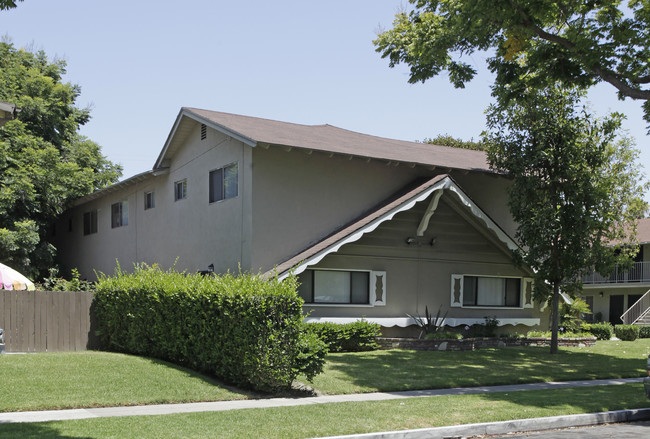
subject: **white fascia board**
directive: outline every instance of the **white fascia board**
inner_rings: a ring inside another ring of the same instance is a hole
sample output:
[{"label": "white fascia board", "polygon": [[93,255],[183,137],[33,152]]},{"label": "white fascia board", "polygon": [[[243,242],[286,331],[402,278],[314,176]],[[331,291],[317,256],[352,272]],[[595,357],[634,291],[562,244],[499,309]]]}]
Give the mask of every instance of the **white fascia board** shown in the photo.
[{"label": "white fascia board", "polygon": [[175,136],[183,117],[187,117],[216,130],[243,143],[252,147],[257,146],[257,141],[241,134],[224,126],[209,120],[187,109],[181,109],[171,130],[160,154],[154,166],[154,169],[161,167],[161,165],[172,141]]},{"label": "white fascia board", "polygon": [[[293,274],[299,274],[305,270],[308,266],[314,265],[321,261],[324,257],[331,253],[337,252],[343,245],[359,240],[365,234],[374,231],[378,226],[384,222],[392,219],[397,213],[411,209],[417,203],[424,200],[436,191],[449,190],[455,194],[461,202],[464,205],[470,210],[472,214],[483,221],[488,229],[492,230],[502,242],[503,242],[512,250],[520,250],[520,248],[487,214],[481,210],[461,188],[455,184],[451,178],[447,177],[414,197],[363,227],[313,256],[303,261],[293,270]],[[287,277],[291,271],[287,270],[278,277],[281,280]]]},{"label": "white fascia board", "polygon": [[311,257],[301,262],[293,271],[289,270],[282,273],[279,277],[280,280],[284,279],[292,272],[296,275],[301,273],[309,266],[319,263],[323,258],[329,254],[337,252],[343,245],[359,240],[364,235],[375,230],[382,223],[390,220],[398,213],[411,209],[416,203],[424,200],[432,193],[443,188],[451,182],[451,178],[447,177],[425,190],[416,196],[406,201],[385,214],[359,229],[355,232],[347,236]]},{"label": "white fascia board", "polygon": [[[328,322],[342,324],[351,323],[363,320],[372,323],[376,323],[384,327],[392,327],[397,326],[403,328],[417,324],[412,317],[394,317],[396,318],[385,317],[305,317],[304,322],[309,323]],[[499,321],[499,326],[512,325],[523,325],[532,327],[540,324],[540,318],[500,318]],[[480,318],[446,318],[443,324],[454,327],[463,325],[484,324],[486,319]]]},{"label": "white fascia board", "polygon": [[500,240],[506,244],[510,250],[517,251],[522,249],[484,212],[472,201],[470,197],[466,194],[452,181],[450,186],[447,188],[454,193],[461,202],[464,205],[471,211],[474,216],[480,219],[485,223],[486,227],[494,232]]}]

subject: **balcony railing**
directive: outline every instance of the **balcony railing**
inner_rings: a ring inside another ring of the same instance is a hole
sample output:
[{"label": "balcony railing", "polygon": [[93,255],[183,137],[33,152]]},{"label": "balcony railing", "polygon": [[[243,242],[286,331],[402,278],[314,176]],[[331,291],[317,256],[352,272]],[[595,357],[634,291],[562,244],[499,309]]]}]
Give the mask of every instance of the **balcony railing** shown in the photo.
[{"label": "balcony railing", "polygon": [[595,271],[582,277],[582,282],[585,284],[613,284],[650,282],[650,262],[634,262],[631,268],[627,269],[617,266],[613,272],[608,276],[603,276]]},{"label": "balcony railing", "polygon": [[645,315],[649,312],[650,306],[650,289],[636,302],[628,308],[628,310],[620,317],[624,324],[634,324],[638,322],[643,319]]}]

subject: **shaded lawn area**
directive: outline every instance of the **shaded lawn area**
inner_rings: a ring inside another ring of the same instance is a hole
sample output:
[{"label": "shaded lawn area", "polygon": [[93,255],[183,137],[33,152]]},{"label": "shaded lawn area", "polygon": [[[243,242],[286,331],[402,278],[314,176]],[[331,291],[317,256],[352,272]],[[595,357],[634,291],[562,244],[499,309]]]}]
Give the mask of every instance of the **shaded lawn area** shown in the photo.
[{"label": "shaded lawn area", "polygon": [[598,341],[594,347],[575,348],[561,347],[558,354],[551,356],[548,347],[518,347],[483,349],[475,351],[453,352],[394,350],[353,353],[335,353],[328,355],[325,373],[314,378],[313,387],[324,393],[335,394],[444,388],[571,380],[640,377],[645,375],[646,358],[650,352],[650,339],[640,339],[633,342],[619,341]]},{"label": "shaded lawn area", "polygon": [[229,388],[216,380],[188,369],[159,360],[122,354],[94,351],[70,352],[6,355],[0,356],[0,370],[3,378],[0,387],[0,412],[109,406],[244,399],[249,398],[250,394]]},{"label": "shaded lawn area", "polygon": [[187,438],[303,438],[421,428],[473,423],[646,407],[650,406],[640,383],[627,385],[470,395],[429,397],[373,402],[356,402],[264,409],[251,409],[228,412],[198,413],[160,416],[143,416],[119,418],[106,418],[31,424],[0,424],[0,438],[157,438],[164,437]]}]

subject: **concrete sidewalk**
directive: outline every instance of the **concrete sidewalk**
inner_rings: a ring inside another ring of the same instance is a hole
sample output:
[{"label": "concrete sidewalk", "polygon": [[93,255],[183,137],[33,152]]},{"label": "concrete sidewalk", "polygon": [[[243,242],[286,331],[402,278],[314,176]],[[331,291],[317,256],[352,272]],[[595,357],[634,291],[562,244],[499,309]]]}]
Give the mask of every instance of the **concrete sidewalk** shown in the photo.
[{"label": "concrete sidewalk", "polygon": [[[279,398],[173,404],[168,404],[98,408],[0,413],[0,423],[40,422],[107,417],[161,415],[183,413],[237,410],[253,408],[261,408],[295,406],[341,402],[356,402],[389,400],[418,397],[423,397],[521,391],[609,385],[617,385],[642,382],[642,378],[630,378],[626,379],[589,380],[493,386],[395,392],[368,393],[344,395],[329,395],[313,397]],[[362,435],[357,437],[408,437],[406,436],[366,436]],[[414,437],[436,437],[434,436],[411,436]]]}]

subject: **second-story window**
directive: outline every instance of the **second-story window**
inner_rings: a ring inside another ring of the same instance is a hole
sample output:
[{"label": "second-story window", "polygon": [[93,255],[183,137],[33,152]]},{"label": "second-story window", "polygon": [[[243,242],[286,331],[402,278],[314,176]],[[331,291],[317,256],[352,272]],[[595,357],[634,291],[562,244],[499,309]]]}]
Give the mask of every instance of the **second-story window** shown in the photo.
[{"label": "second-story window", "polygon": [[238,197],[238,164],[234,163],[227,166],[211,171],[209,175],[209,201],[210,203],[230,198]]},{"label": "second-story window", "polygon": [[187,181],[188,180],[184,179],[174,183],[174,200],[176,201],[187,198]]}]

